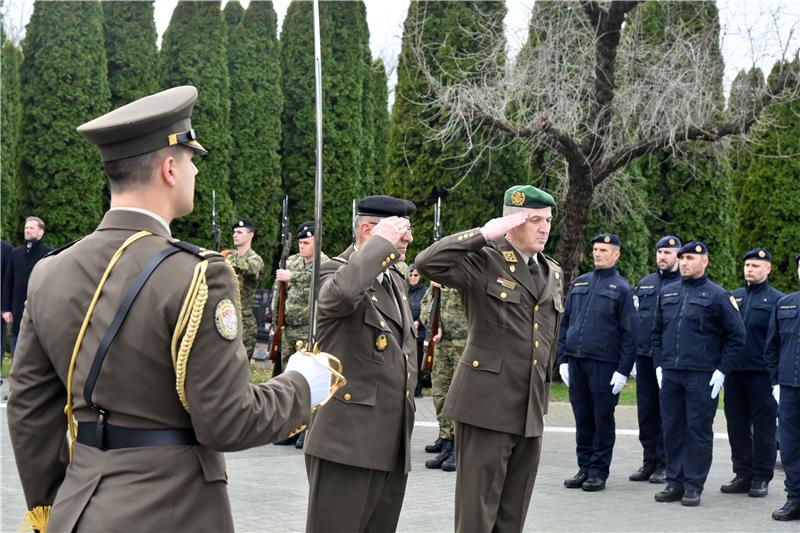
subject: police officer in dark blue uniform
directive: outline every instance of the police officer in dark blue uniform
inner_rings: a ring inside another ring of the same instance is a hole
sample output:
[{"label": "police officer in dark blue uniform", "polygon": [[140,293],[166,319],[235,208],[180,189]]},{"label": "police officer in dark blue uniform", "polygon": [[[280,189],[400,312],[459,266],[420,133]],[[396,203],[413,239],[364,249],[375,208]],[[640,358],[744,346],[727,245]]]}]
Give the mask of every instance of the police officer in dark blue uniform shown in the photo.
[{"label": "police officer in dark blue uniform", "polygon": [[620,256],[621,243],[614,233],[602,233],[592,240],[595,271],[579,276],[572,285],[561,321],[558,349],[559,371],[570,392],[570,399],[576,421],[576,447],[579,473],[564,482],[566,488],[581,488],[586,491],[598,491],[604,489],[610,466],[615,438],[615,425],[614,412],[619,393],[624,386],[634,363],[639,322],[634,302],[634,294],[628,282],[618,274],[615,266]]},{"label": "police officer in dark blue uniform", "polygon": [[637,411],[639,427],[639,439],[643,449],[643,465],[628,478],[632,481],[649,481],[653,483],[665,483],[665,456],[661,423],[659,390],[652,353],[651,335],[658,295],[664,285],[680,279],[677,254],[682,245],[681,241],[676,236],[666,235],[656,243],[656,257],[658,270],[641,280],[635,289],[640,321],[635,372],[637,387]]},{"label": "police officer in dark blue uniform", "polygon": [[732,295],[736,301],[746,328],[746,341],[742,356],[734,366],[732,372],[726,375],[724,406],[735,478],[720,488],[724,494],[747,493],[752,497],[762,497],[768,495],[768,485],[773,476],[776,457],[775,419],[777,415],[777,405],[772,395],[772,389],[764,355],[770,315],[777,302],[785,294],[769,286],[768,277],[771,270],[772,255],[766,250],[757,247],[744,255],[744,274],[746,285],[733,291]]},{"label": "police officer in dark blue uniform", "polygon": [[740,356],[745,343],[745,328],[734,299],[727,291],[709,280],[705,271],[708,265],[708,250],[703,242],[690,242],[679,250],[681,281],[665,285],[660,293],[652,335],[653,354],[661,391],[661,411],[665,446],[667,487],[654,495],[657,502],[681,501],[684,506],[697,506],[712,462],[713,434],[713,422],[718,403],[718,394],[724,383],[725,375],[729,373]]},{"label": "police officer in dark blue uniform", "polygon": [[[783,297],[777,303],[771,315],[765,351],[765,358],[773,386],[773,395],[780,405],[778,410],[780,449],[781,457],[786,477],[785,482],[787,500],[783,507],[771,513],[773,519],[783,521],[800,519],[800,291]],[[800,278],[800,254],[795,259]]]}]

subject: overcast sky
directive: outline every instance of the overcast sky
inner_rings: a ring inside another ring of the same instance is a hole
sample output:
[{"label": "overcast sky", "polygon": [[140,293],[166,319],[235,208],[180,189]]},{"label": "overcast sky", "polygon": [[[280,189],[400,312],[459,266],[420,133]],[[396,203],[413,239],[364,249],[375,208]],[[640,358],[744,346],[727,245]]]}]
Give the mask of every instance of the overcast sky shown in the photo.
[{"label": "overcast sky", "polygon": [[[776,60],[788,49],[791,57],[800,47],[800,0],[717,0],[722,30],[720,43],[725,61],[725,86],[726,94],[730,83],[740,70],[758,66],[767,74]],[[370,44],[373,56],[382,58],[390,71],[395,67],[400,49],[402,26],[409,4],[408,0],[365,0],[370,31]],[[526,31],[533,0],[507,0],[508,14],[505,21],[507,37],[512,56],[526,39]],[[155,0],[155,15],[159,41],[168,24],[177,0]],[[26,23],[32,9],[32,0],[5,0],[6,8],[14,13],[8,19],[14,24]],[[279,31],[290,0],[275,0]],[[390,78],[390,91],[392,92],[395,76]],[[250,0],[239,0],[246,7]]]}]

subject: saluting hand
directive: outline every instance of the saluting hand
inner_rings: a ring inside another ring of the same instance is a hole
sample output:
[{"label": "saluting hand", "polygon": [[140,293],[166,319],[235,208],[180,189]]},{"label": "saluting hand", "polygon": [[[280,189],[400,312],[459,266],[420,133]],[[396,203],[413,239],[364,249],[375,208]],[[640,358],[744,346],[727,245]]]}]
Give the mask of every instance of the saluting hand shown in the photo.
[{"label": "saluting hand", "polygon": [[410,223],[408,219],[395,216],[385,218],[381,219],[379,223],[373,228],[371,234],[383,237],[397,248],[401,241],[410,230]]},{"label": "saluting hand", "polygon": [[495,218],[487,222],[481,229],[482,234],[487,241],[493,241],[501,237],[514,228],[526,222],[528,217],[527,213],[521,212],[517,212],[503,217]]}]

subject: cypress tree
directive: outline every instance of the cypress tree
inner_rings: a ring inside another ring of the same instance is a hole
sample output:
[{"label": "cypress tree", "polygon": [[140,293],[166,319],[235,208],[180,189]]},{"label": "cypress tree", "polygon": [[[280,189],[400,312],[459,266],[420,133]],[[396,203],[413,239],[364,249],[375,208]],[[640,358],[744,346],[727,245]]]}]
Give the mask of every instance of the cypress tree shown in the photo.
[{"label": "cypress tree", "polygon": [[73,2],[37,2],[32,13],[23,47],[24,55],[22,66],[22,98],[24,110],[21,179],[25,215],[38,215],[47,223],[46,241],[52,246],[60,245],[86,234],[95,228],[102,215],[105,180],[97,150],[75,132],[77,126],[110,110],[110,99],[104,43],[102,10],[99,1],[77,1]]},{"label": "cypress tree", "polygon": [[[363,2],[331,2],[320,3],[320,16],[324,127],[323,131],[324,227],[323,246],[326,251],[337,251],[345,248],[351,240],[351,201],[366,189],[364,173],[370,166],[372,140],[364,124],[372,120],[364,90],[370,84],[365,79],[371,77],[371,61],[368,55],[368,32],[366,28],[366,12]],[[292,221],[301,221],[313,217],[315,161],[315,96],[312,7],[310,2],[294,1],[288,8],[281,34],[281,64],[283,91],[285,100],[283,119],[282,164],[283,189],[290,197]]]},{"label": "cypress tree", "polygon": [[[797,265],[794,260],[800,240],[800,222],[797,217],[800,210],[798,195],[800,188],[800,160],[797,156],[800,151],[800,103],[795,101],[784,102],[767,109],[762,119],[752,133],[751,159],[738,207],[738,231],[737,256],[757,246],[768,248],[773,257],[770,283],[786,293],[797,290]],[[772,69],[771,79],[781,69],[793,69],[796,75],[800,74],[800,62],[796,58],[792,63],[778,62]]]},{"label": "cypress tree", "polygon": [[158,52],[156,45],[157,35],[154,17],[154,1],[115,1],[102,3],[104,22],[105,46],[108,65],[108,80],[111,93],[111,107],[115,108],[158,91],[159,85]]},{"label": "cypress tree", "polygon": [[233,31],[235,30],[244,16],[245,10],[237,0],[231,0],[226,3],[223,11],[223,15],[229,36],[231,36]]},{"label": "cypress tree", "polygon": [[[764,88],[764,76],[760,69],[754,67],[748,72],[740,71],[732,83],[727,113],[732,116],[744,118],[751,114],[755,100],[755,94]],[[749,144],[743,138],[737,137],[729,140],[727,144],[727,162],[731,173],[734,192],[734,198],[740,198],[742,189],[747,179],[747,174],[751,161]]]},{"label": "cypress tree", "polygon": [[410,259],[429,242],[433,223],[433,209],[437,196],[444,196],[442,221],[444,234],[479,225],[499,214],[503,192],[510,184],[529,182],[528,174],[515,144],[481,159],[470,168],[471,161],[464,156],[466,145],[463,141],[443,145],[427,138],[430,129],[444,122],[441,109],[424,101],[430,93],[430,88],[414,55],[413,47],[420,31],[428,65],[436,65],[436,76],[478,76],[480,53],[503,41],[503,19],[507,11],[503,2],[434,2],[411,2],[405,23],[398,67],[398,78],[390,128],[387,160],[389,165],[388,186],[390,193],[414,201],[418,207],[414,220],[416,238],[409,253]]},{"label": "cypress tree", "polygon": [[387,154],[388,134],[390,117],[388,109],[388,80],[384,62],[380,57],[373,61],[372,68],[372,109],[373,113],[372,124],[374,144],[373,187],[372,191],[366,191],[367,194],[385,194],[386,188],[388,167],[387,160]]},{"label": "cypress tree", "polygon": [[2,181],[2,188],[0,189],[2,218],[0,222],[0,234],[4,239],[19,243],[23,225],[21,215],[18,211],[19,198],[21,193],[19,183],[19,156],[21,137],[22,117],[20,67],[22,60],[22,51],[3,35],[3,39],[0,75],[1,79],[0,94],[2,101],[0,105],[0,136],[2,159],[1,171]]},{"label": "cypress tree", "polygon": [[249,5],[240,22],[230,36],[231,118],[234,156],[231,161],[231,192],[236,218],[247,218],[255,222],[258,230],[253,246],[271,269],[279,244],[278,233],[282,195],[280,189],[280,160],[281,118],[283,99],[281,91],[277,31],[277,16],[271,1],[253,1]]},{"label": "cypress tree", "polygon": [[216,191],[218,219],[224,235],[229,234],[225,230],[234,220],[229,184],[229,169],[231,162],[230,105],[230,83],[227,63],[226,30],[219,2],[180,0],[176,7],[164,36],[161,52],[162,60],[162,86],[169,87],[189,84],[198,87],[199,96],[195,106],[192,121],[201,144],[209,150],[208,156],[194,160],[198,170],[195,186],[194,209],[192,213],[174,222],[172,226],[174,236],[208,247],[214,246],[211,228],[212,190]]}]

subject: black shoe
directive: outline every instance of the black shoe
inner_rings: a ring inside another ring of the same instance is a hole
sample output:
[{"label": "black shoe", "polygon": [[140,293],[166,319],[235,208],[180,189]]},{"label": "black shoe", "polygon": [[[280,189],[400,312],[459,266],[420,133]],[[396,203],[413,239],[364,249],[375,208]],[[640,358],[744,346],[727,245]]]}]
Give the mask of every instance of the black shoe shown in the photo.
[{"label": "black shoe", "polygon": [[764,497],[768,495],[768,480],[754,479],[751,485],[748,493],[750,497]]},{"label": "black shoe", "polygon": [[456,472],[456,454],[454,449],[450,455],[441,466],[441,471],[452,472]]},{"label": "black shoe", "polygon": [[729,483],[722,485],[720,489],[722,493],[731,494],[748,493],[750,489],[752,480],[749,478],[744,477],[737,474]]},{"label": "black shoe", "polygon": [[681,504],[684,506],[696,506],[700,505],[701,497],[700,493],[698,491],[689,489],[691,490],[686,490],[681,500]]},{"label": "black shoe", "polygon": [[673,502],[681,500],[685,491],[672,487],[667,486],[664,490],[656,493],[654,497],[656,502]]},{"label": "black shoe", "polygon": [[659,484],[664,484],[666,481],[666,477],[665,473],[664,468],[657,468],[650,477],[649,480],[650,483]]},{"label": "black shoe", "polygon": [[285,446],[294,445],[298,439],[299,438],[299,434],[280,441],[279,441],[272,443],[275,445],[281,446]]},{"label": "black shoe", "polygon": [[655,468],[650,466],[644,465],[632,474],[629,476],[629,480],[637,482],[642,481],[648,480],[655,470]]},{"label": "black shoe", "polygon": [[443,464],[453,452],[453,441],[448,439],[447,440],[443,440],[442,451],[435,457],[426,461],[425,463],[425,467],[431,469],[441,469]]},{"label": "black shoe", "polygon": [[604,489],[606,484],[606,481],[596,476],[589,476],[583,483],[581,487],[582,490],[590,492],[600,491]]},{"label": "black shoe", "polygon": [[296,449],[303,449],[304,445],[305,438],[306,432],[304,431],[299,434],[299,435],[294,445]]},{"label": "black shoe", "polygon": [[444,438],[438,437],[434,443],[425,446],[425,452],[430,453],[441,453]]},{"label": "black shoe", "polygon": [[583,484],[586,480],[588,476],[585,472],[579,471],[575,476],[564,481],[564,486],[567,488],[581,488]]},{"label": "black shoe", "polygon": [[776,520],[783,521],[797,520],[800,519],[800,501],[793,501],[787,500],[783,507],[777,510],[772,513],[772,518]]}]

